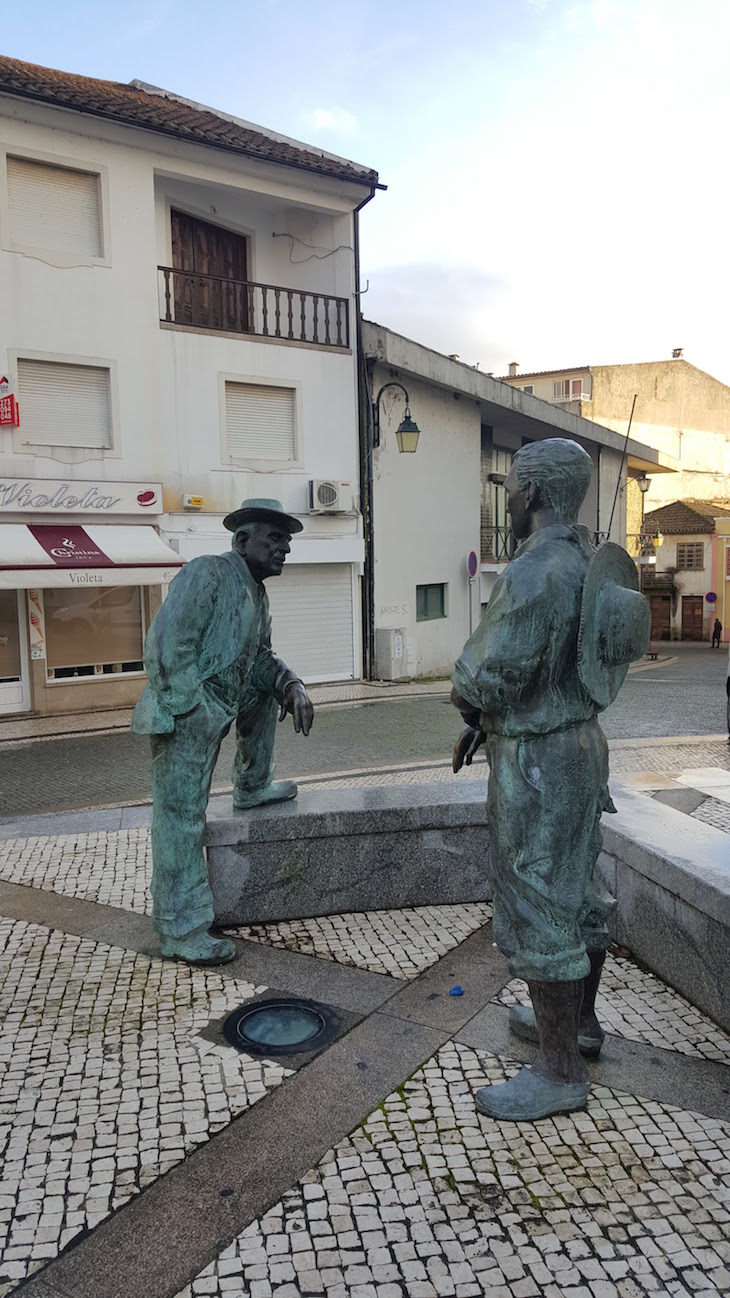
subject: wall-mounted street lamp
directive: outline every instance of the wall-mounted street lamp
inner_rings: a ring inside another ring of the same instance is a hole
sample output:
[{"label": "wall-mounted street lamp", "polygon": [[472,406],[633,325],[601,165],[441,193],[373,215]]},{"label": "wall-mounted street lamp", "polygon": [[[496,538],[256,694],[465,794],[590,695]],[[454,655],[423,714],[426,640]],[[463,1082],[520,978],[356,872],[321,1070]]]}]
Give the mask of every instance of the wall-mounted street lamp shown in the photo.
[{"label": "wall-mounted street lamp", "polygon": [[392,387],[398,388],[405,394],[405,406],[404,417],[396,432],[396,436],[398,447],[400,453],[416,453],[420,430],[411,416],[408,393],[404,386],[397,382],[390,382],[383,385],[379,391],[372,407],[373,421],[373,446],[378,447],[380,443],[380,403],[383,392]]},{"label": "wall-mounted street lamp", "polygon": [[637,480],[638,487],[643,496],[648,491],[651,484],[650,480],[644,472]]}]

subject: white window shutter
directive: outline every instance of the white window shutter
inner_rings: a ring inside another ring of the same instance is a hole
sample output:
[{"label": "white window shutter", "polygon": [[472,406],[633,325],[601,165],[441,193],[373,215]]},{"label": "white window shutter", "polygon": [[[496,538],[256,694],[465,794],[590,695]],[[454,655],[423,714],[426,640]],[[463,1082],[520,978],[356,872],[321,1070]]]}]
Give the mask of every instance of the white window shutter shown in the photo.
[{"label": "white window shutter", "polygon": [[17,246],[61,251],[88,257],[103,257],[103,248],[98,175],[16,157],[7,157],[10,226],[12,237]]},{"label": "white window shutter", "polygon": [[225,412],[227,453],[232,460],[255,459],[286,462],[296,459],[294,412],[295,393],[294,389],[235,382],[225,382]]},{"label": "white window shutter", "polygon": [[109,368],[61,363],[18,358],[18,398],[20,414],[20,433],[22,442],[34,445],[106,449],[112,447],[112,430]]},{"label": "white window shutter", "polygon": [[272,649],[306,682],[353,679],[355,674],[352,575],[351,564],[286,564],[280,577],[270,579],[266,585],[272,615]]}]

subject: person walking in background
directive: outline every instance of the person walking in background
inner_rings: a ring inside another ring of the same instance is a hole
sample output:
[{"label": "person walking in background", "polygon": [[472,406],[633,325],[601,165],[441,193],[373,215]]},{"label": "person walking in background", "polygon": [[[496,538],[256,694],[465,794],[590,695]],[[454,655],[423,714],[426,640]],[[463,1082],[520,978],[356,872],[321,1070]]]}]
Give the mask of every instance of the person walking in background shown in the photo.
[{"label": "person walking in background", "polygon": [[718,618],[716,618],[714,624],[712,635],[712,647],[720,647],[723,627]]}]

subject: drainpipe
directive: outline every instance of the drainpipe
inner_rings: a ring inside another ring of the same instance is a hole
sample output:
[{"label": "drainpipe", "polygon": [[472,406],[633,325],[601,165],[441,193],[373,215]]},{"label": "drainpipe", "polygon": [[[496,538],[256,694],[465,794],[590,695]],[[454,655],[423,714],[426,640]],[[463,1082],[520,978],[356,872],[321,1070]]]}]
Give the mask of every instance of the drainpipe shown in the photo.
[{"label": "drainpipe", "polygon": [[374,679],[374,585],[373,469],[372,464],[372,423],[370,407],[370,389],[363,350],[360,302],[360,257],[359,212],[375,195],[374,187],[368,196],[355,207],[353,215],[354,228],[353,235],[355,278],[355,325],[358,403],[360,472],[360,497],[365,547],[364,576],[362,595],[362,620],[363,678],[368,681]]}]

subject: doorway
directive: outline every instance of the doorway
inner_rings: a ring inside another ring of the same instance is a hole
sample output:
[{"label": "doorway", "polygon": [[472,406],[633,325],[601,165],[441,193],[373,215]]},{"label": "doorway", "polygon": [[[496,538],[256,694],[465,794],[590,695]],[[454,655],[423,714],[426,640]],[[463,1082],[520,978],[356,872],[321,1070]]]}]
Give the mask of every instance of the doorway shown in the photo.
[{"label": "doorway", "polygon": [[247,282],[246,237],[172,209],[171,213],[172,241],[172,263],[174,274],[175,323],[201,328],[247,333],[253,304],[249,299],[252,288]]},{"label": "doorway", "polygon": [[651,617],[651,640],[669,640],[671,632],[671,596],[653,595],[650,597]]},{"label": "doorway", "polygon": [[690,640],[699,641],[703,640],[703,606],[704,602],[702,596],[682,596],[682,623],[681,636],[682,640]]},{"label": "doorway", "polygon": [[24,602],[23,592],[12,590],[0,590],[0,715],[27,711],[29,706],[29,690],[27,652],[25,643]]}]

